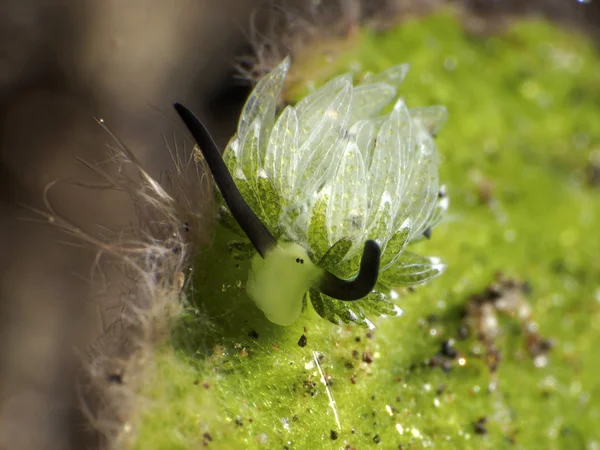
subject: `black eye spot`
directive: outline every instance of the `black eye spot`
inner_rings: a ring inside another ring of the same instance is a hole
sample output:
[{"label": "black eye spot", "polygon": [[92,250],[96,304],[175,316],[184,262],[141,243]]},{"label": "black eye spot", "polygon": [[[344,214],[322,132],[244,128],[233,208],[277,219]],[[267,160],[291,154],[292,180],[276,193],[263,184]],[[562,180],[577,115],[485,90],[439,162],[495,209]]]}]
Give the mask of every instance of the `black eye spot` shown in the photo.
[{"label": "black eye spot", "polygon": [[300,259],[300,263],[303,264],[304,262],[304,260],[302,259]]},{"label": "black eye spot", "polygon": [[300,263],[300,258],[296,258],[296,262],[299,263]]}]

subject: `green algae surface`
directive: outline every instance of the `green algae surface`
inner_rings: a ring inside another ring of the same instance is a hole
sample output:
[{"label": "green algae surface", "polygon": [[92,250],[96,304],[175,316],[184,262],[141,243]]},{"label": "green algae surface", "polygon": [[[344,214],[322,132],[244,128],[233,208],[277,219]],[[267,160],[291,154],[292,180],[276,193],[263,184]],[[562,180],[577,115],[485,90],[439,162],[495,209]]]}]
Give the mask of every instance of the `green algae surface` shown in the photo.
[{"label": "green algae surface", "polygon": [[[400,91],[410,107],[440,104],[447,106],[450,118],[437,139],[442,159],[441,176],[451,200],[450,212],[429,240],[417,244],[419,254],[440,256],[449,267],[443,275],[413,292],[402,291],[397,303],[405,312],[402,317],[374,318],[375,330],[333,325],[309,310],[292,326],[283,328],[268,322],[243,291],[248,262],[236,259],[226,244],[232,237],[224,230],[217,231],[212,247],[204,249],[198,260],[195,277],[187,295],[193,305],[182,317],[169,342],[156,353],[156,366],[142,392],[141,419],[134,449],[217,448],[221,449],[420,448],[466,449],[499,448],[544,449],[600,449],[600,276],[600,190],[594,186],[593,167],[600,159],[600,59],[586,39],[542,22],[519,22],[495,37],[478,37],[467,34],[452,14],[444,13],[405,22],[388,32],[361,31],[352,42],[341,43],[334,58],[317,56],[294,62],[295,83],[287,93],[293,98],[339,73],[377,71],[408,61],[412,68]],[[554,346],[543,363],[536,364],[526,350],[524,337],[516,319],[501,319],[494,342],[503,356],[495,374],[490,372],[475,332],[454,344],[455,354],[442,365],[432,363],[446,340],[458,337],[469,296],[485,289],[497,271],[528,283],[532,290],[525,298],[540,335],[552,340]]]}]

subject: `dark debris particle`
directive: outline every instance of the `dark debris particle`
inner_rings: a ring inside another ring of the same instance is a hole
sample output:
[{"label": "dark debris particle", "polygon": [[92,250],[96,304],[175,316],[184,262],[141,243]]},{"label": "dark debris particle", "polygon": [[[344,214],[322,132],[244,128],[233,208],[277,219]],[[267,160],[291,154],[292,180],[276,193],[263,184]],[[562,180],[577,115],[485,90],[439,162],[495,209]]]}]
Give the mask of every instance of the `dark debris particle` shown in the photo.
[{"label": "dark debris particle", "polygon": [[298,341],[298,345],[301,347],[305,347],[307,344],[307,339],[306,335],[302,334]]},{"label": "dark debris particle", "polygon": [[331,440],[337,440],[338,438],[338,434],[335,430],[331,430],[330,432],[330,436]]},{"label": "dark debris particle", "polygon": [[242,427],[243,425],[243,421],[242,417],[238,416],[235,419],[235,425],[239,427]]},{"label": "dark debris particle", "polygon": [[373,438],[373,442],[376,444],[379,444],[381,441],[380,437],[377,433]]},{"label": "dark debris particle", "polygon": [[444,392],[446,388],[446,384],[440,384],[438,388],[436,390],[436,395],[440,395]]},{"label": "dark debris particle", "polygon": [[360,354],[358,350],[353,350],[352,353],[352,357],[355,359],[359,359],[359,356]]},{"label": "dark debris particle", "polygon": [[248,332],[248,336],[254,339],[258,339],[259,337],[259,333],[252,329]]},{"label": "dark debris particle", "polygon": [[487,434],[487,429],[485,425],[486,425],[487,421],[487,417],[483,417],[479,418],[477,422],[474,423],[474,431],[476,434],[483,435]]},{"label": "dark debris particle", "polygon": [[118,384],[120,385],[123,384],[123,377],[121,372],[117,371],[118,372],[113,372],[108,374],[106,378],[109,383]]},{"label": "dark debris particle", "polygon": [[363,352],[362,357],[362,361],[368,363],[366,364],[371,364],[374,360],[372,352]]},{"label": "dark debris particle", "polygon": [[504,295],[504,291],[503,287],[496,283],[493,283],[488,286],[487,298],[486,300],[490,301],[494,301],[500,298]]},{"label": "dark debris particle", "polygon": [[350,381],[353,385],[356,384],[356,377],[357,376],[353,375],[350,377]]},{"label": "dark debris particle", "polygon": [[207,382],[203,382],[202,385],[203,388],[205,389],[209,389],[210,387],[210,386]]},{"label": "dark debris particle", "polygon": [[371,340],[374,339],[374,333],[372,332],[367,332],[366,335],[367,338]]},{"label": "dark debris particle", "polygon": [[205,432],[204,434],[203,432],[203,437],[206,441],[211,442],[213,441],[213,439],[210,433],[209,432]]},{"label": "dark debris particle", "polygon": [[446,340],[442,342],[441,347],[441,354],[449,358],[453,359],[457,357],[458,353],[454,347],[454,342],[451,338],[450,340]]},{"label": "dark debris particle", "polygon": [[356,338],[355,336],[355,341],[357,342],[361,342],[361,338],[362,337],[358,336]]},{"label": "dark debris particle", "polygon": [[532,340],[528,347],[529,347],[530,351],[533,356],[537,356],[542,355],[549,352],[553,347],[553,342],[547,339],[540,339],[538,340]]},{"label": "dark debris particle", "polygon": [[439,354],[437,355],[436,355],[432,358],[428,360],[427,359],[427,363],[430,368],[434,368],[442,364],[443,360]]},{"label": "dark debris particle", "polygon": [[354,368],[354,364],[350,361],[346,361],[344,364],[345,368],[349,369],[353,369]]}]

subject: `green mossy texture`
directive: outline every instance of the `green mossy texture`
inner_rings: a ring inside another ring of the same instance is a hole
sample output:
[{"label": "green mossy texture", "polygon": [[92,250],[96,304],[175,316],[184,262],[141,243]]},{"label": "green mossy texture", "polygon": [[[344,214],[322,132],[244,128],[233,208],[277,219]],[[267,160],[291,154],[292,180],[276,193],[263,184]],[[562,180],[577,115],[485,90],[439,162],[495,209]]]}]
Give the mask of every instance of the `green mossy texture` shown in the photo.
[{"label": "green mossy texture", "polygon": [[[451,13],[407,21],[383,34],[364,30],[329,63],[322,56],[293,64],[295,74],[319,74],[323,78],[301,80],[294,87],[296,93],[347,70],[376,72],[406,61],[413,66],[400,90],[410,107],[440,104],[448,107],[450,118],[437,140],[442,157],[441,176],[451,198],[449,213],[430,239],[410,248],[420,254],[440,256],[449,267],[443,275],[413,292],[402,292],[397,304],[405,311],[402,317],[372,319],[377,328],[372,334],[359,327],[338,327],[318,317],[310,307],[296,324],[285,328],[270,324],[242,291],[248,262],[234,259],[225,242],[234,238],[222,230],[216,234],[213,246],[201,253],[189,299],[197,309],[186,311],[168,344],[156,353],[156,367],[144,389],[139,434],[133,448],[150,449],[218,448],[223,449],[417,448],[472,449],[600,449],[600,201],[600,189],[587,186],[585,172],[591,155],[600,153],[600,59],[586,39],[539,21],[518,22],[496,37],[469,36]],[[483,358],[472,355],[482,348],[474,335],[455,345],[466,362],[463,366],[453,362],[449,373],[428,364],[444,340],[455,337],[469,296],[484,289],[499,269],[509,276],[528,281],[533,290],[527,298],[542,336],[555,340],[546,367],[536,367],[528,354],[518,323],[511,319],[502,320],[497,345],[502,354],[495,392],[487,389],[493,379]],[[341,425],[339,429],[314,357],[329,381]],[[487,434],[475,433],[474,423],[485,415]],[[490,201],[481,201],[483,188],[493,184]],[[298,345],[303,334],[307,345]]]}]

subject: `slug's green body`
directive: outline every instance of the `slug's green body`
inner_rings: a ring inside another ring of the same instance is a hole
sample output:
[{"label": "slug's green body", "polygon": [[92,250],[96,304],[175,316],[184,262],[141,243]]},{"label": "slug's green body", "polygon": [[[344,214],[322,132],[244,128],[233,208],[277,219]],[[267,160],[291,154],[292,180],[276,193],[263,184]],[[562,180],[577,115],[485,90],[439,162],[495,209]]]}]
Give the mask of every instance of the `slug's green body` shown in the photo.
[{"label": "slug's green body", "polygon": [[222,156],[203,124],[183,105],[175,104],[176,110],[192,134],[210,169],[224,201],[220,216],[223,223],[236,222],[256,250],[247,285],[249,295],[270,321],[280,325],[291,325],[302,312],[305,297],[318,314],[334,323],[355,323],[371,326],[366,314],[397,315],[401,310],[392,302],[391,287],[419,284],[441,273],[443,266],[437,259],[422,257],[405,251],[409,243],[431,234],[431,228],[437,224],[448,205],[448,199],[439,192],[437,151],[433,137],[445,119],[447,111],[442,107],[408,108],[401,98],[396,100],[390,113],[382,116],[381,111],[396,97],[397,89],[408,69],[407,65],[393,67],[379,74],[366,77],[355,87],[350,73],[337,77],[296,104],[288,106],[279,114],[278,101],[290,63],[287,58],[258,83],[243,108],[237,130]]},{"label": "slug's green body", "polygon": [[247,291],[249,295],[270,321],[279,325],[288,326],[295,322],[302,312],[303,298],[310,288],[316,284],[324,271],[311,261],[307,252],[303,247],[295,243],[279,243],[276,247],[269,251],[264,258],[257,254],[253,259],[247,285]]}]

